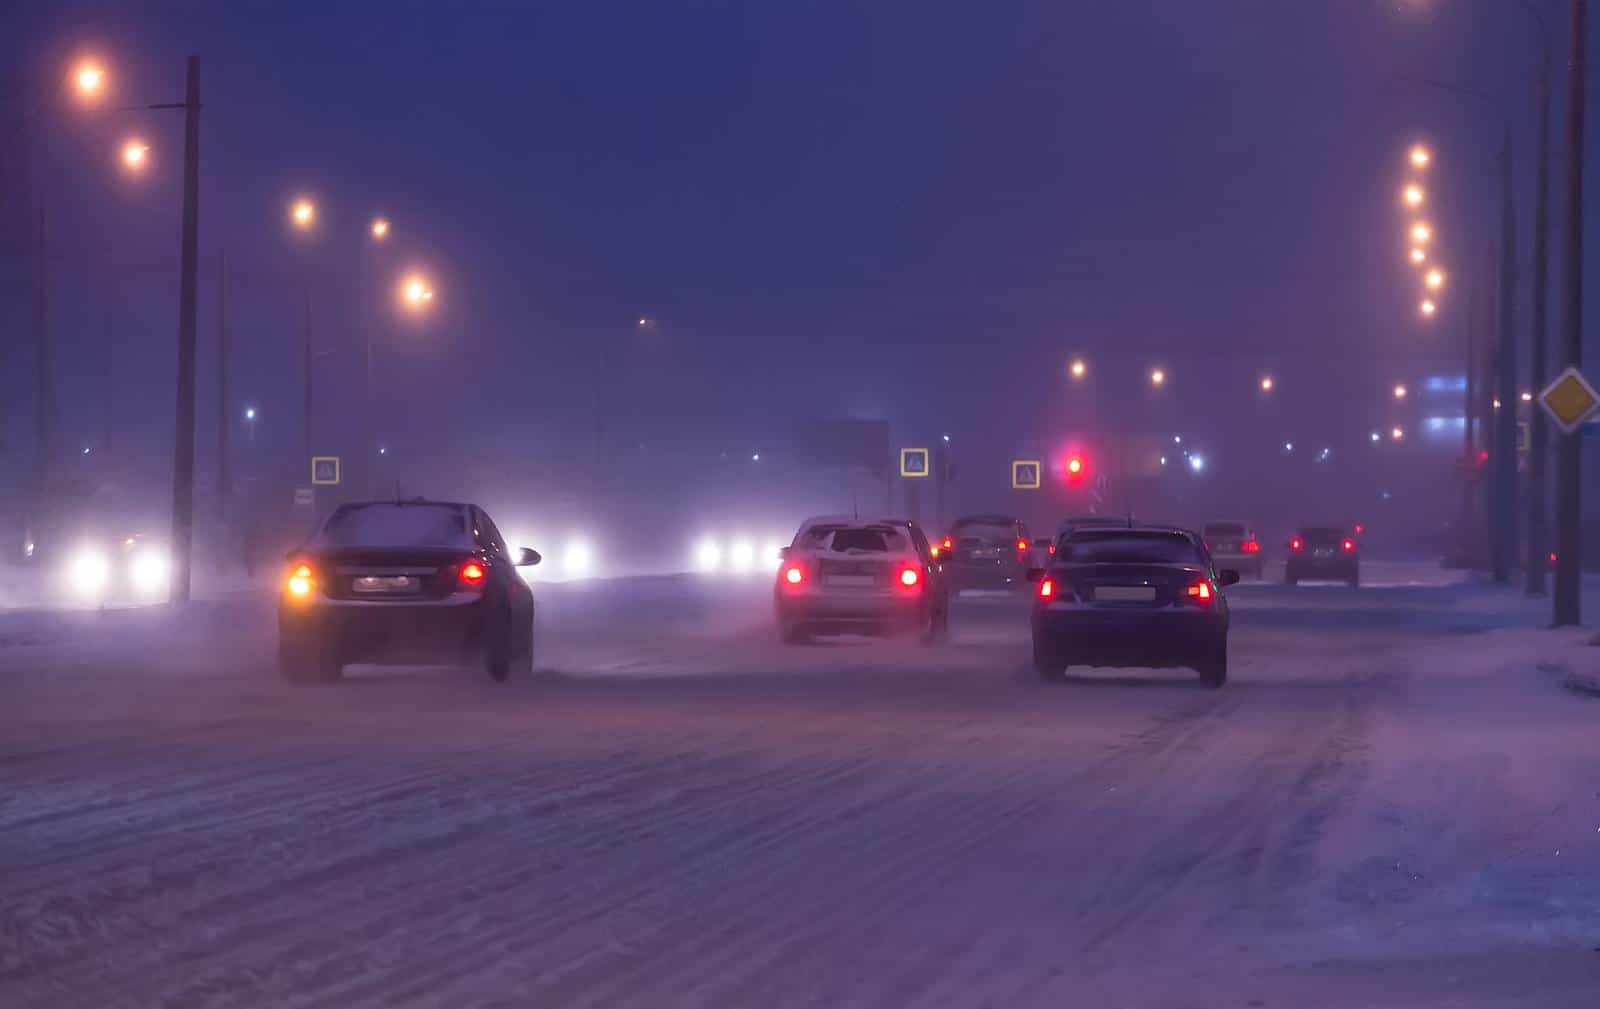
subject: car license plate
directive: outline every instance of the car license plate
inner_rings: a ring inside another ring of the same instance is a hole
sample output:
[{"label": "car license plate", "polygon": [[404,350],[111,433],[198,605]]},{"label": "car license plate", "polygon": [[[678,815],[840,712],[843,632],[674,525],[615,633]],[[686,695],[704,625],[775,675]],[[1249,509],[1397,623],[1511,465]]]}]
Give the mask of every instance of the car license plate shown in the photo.
[{"label": "car license plate", "polygon": [[825,584],[831,587],[839,587],[856,588],[873,587],[876,583],[876,579],[870,575],[830,575],[825,578]]},{"label": "car license plate", "polygon": [[415,577],[403,575],[393,576],[358,576],[353,579],[352,590],[358,593],[397,593],[416,592],[420,585],[419,580]]},{"label": "car license plate", "polygon": [[1155,600],[1155,588],[1151,586],[1097,586],[1094,591],[1094,597],[1096,601],[1120,602],[1151,601]]},{"label": "car license plate", "polygon": [[1313,556],[1320,558],[1325,558],[1333,556],[1333,550],[1329,548],[1318,548],[1313,551]]}]

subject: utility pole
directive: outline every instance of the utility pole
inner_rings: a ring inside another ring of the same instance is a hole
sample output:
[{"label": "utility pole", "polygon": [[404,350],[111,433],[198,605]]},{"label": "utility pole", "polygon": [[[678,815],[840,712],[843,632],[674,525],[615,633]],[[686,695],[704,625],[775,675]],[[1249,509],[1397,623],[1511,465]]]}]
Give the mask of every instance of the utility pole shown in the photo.
[{"label": "utility pole", "polygon": [[1501,228],[1499,256],[1499,298],[1495,358],[1496,394],[1501,407],[1496,416],[1496,451],[1492,459],[1495,483],[1493,520],[1494,528],[1491,563],[1493,581],[1501,585],[1509,582],[1511,560],[1516,545],[1517,435],[1516,419],[1518,399],[1516,384],[1516,359],[1514,351],[1514,330],[1516,271],[1515,257],[1514,208],[1511,173],[1511,139],[1507,129],[1500,156],[1501,194]]},{"label": "utility pole", "polygon": [[218,292],[218,362],[219,373],[217,406],[218,440],[217,478],[218,482],[218,512],[223,521],[224,534],[231,516],[232,483],[230,469],[230,424],[229,349],[227,327],[227,264],[225,250],[220,257]]},{"label": "utility pole", "polygon": [[198,152],[200,99],[198,57],[191,54],[187,61],[185,100],[182,105],[185,114],[184,191],[181,231],[181,267],[178,348],[177,400],[174,458],[172,527],[173,574],[170,590],[170,602],[183,604],[190,600],[193,535],[193,509],[195,438],[195,380],[198,208]]},{"label": "utility pole", "polygon": [[312,433],[313,373],[311,306],[311,296],[309,282],[304,293],[303,336],[304,396],[303,409],[303,445],[302,474],[309,472],[313,452]]},{"label": "utility pole", "polygon": [[[1582,368],[1582,292],[1583,162],[1585,119],[1587,0],[1569,0],[1569,51],[1566,136],[1562,303],[1562,358],[1565,366]],[[1552,613],[1555,626],[1577,625],[1581,619],[1581,437],[1571,433],[1560,438],[1558,453],[1558,487],[1556,507],[1557,558]]]},{"label": "utility pole", "polygon": [[34,500],[35,518],[47,506],[44,491],[54,459],[57,412],[57,402],[48,314],[48,265],[46,257],[46,217],[42,207],[37,211],[34,250],[35,254],[34,322],[35,334],[34,389],[35,411],[35,447]]},{"label": "utility pole", "polygon": [[[1547,253],[1549,182],[1550,47],[1547,37],[1542,44],[1538,83],[1538,149],[1533,231],[1532,330],[1530,372],[1530,388],[1536,396],[1547,384],[1546,361]],[[1525,590],[1528,595],[1544,595],[1546,588],[1548,503],[1546,470],[1548,449],[1547,419],[1541,406],[1535,402],[1529,411],[1528,502],[1527,551],[1525,565]]]}]

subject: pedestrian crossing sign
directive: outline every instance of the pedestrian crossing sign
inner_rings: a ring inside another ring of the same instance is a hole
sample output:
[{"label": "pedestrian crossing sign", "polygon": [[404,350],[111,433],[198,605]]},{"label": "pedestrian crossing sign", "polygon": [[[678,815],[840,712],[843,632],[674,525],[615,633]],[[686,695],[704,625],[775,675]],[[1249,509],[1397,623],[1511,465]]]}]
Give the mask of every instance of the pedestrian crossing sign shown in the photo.
[{"label": "pedestrian crossing sign", "polygon": [[317,485],[336,485],[340,483],[340,457],[322,456],[324,457],[313,457],[311,461],[312,469],[312,484]]},{"label": "pedestrian crossing sign", "polygon": [[1012,489],[1038,489],[1042,486],[1041,474],[1042,468],[1040,460],[1012,460]]}]

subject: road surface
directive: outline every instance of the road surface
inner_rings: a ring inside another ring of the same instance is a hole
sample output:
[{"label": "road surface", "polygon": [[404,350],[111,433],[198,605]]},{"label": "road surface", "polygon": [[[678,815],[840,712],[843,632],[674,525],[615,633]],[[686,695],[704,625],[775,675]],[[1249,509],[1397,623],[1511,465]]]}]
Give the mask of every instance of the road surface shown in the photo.
[{"label": "road surface", "polygon": [[1580,638],[1535,629],[1540,609],[1420,565],[1369,565],[1365,587],[1237,587],[1231,684],[1213,693],[1185,672],[1074,671],[1065,684],[1040,683],[1027,664],[1026,605],[1001,596],[963,599],[947,646],[852,641],[783,649],[767,627],[767,586],[667,577],[541,589],[539,673],[499,687],[478,671],[354,669],[343,684],[293,687],[271,670],[270,601],[246,594],[172,613],[7,614],[0,622],[0,1004],[33,1007],[856,1007],[1596,1006],[1600,983],[1600,702],[1562,688],[1561,664],[1593,662]]}]

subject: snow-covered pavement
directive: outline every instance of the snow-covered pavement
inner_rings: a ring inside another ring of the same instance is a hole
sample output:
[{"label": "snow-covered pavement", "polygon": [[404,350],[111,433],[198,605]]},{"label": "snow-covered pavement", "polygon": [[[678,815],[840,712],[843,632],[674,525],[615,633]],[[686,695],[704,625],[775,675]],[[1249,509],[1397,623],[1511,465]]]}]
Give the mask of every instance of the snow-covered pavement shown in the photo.
[{"label": "snow-covered pavement", "polygon": [[471,670],[354,670],[341,685],[289,686],[272,671],[271,600],[241,593],[171,612],[0,613],[0,1004],[33,1007],[827,1007],[1595,1007],[1600,989],[1600,701],[1563,688],[1566,673],[1600,665],[1581,635],[1538,630],[1544,609],[1426,565],[1368,565],[1366,588],[1238,586],[1229,686],[1208,692],[1188,672],[1074,671],[1065,684],[1041,684],[1027,665],[1026,606],[1003,596],[962,600],[948,645],[848,641],[783,649],[768,628],[768,586],[665,577],[540,587],[540,674],[501,686]]}]

